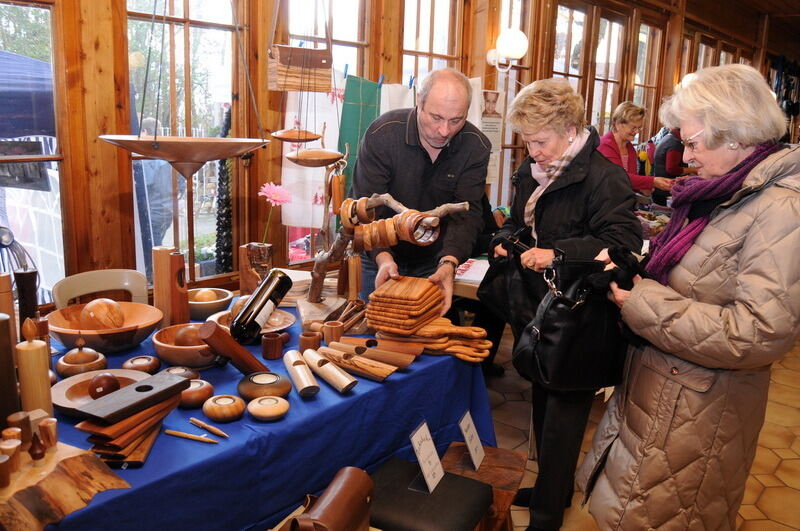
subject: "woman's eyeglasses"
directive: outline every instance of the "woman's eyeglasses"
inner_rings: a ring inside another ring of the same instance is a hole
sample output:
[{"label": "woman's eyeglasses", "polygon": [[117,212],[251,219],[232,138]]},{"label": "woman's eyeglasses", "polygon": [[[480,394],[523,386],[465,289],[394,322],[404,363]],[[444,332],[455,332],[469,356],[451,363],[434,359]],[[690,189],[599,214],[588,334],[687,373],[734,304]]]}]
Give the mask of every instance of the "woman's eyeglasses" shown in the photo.
[{"label": "woman's eyeglasses", "polygon": [[704,128],[682,141],[681,142],[685,149],[689,149],[691,152],[696,152],[697,142],[692,141],[697,137],[704,132]]}]

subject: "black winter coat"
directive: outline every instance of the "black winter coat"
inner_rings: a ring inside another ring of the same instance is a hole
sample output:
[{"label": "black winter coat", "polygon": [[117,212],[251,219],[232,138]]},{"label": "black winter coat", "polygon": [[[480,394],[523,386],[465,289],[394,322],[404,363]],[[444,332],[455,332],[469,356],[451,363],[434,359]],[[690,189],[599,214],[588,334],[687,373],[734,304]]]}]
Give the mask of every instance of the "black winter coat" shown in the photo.
[{"label": "black winter coat", "polygon": [[[567,258],[593,259],[603,248],[618,246],[640,253],[642,244],[642,232],[640,223],[634,213],[635,196],[628,177],[622,168],[610,162],[595,149],[600,144],[596,129],[592,128],[586,145],[559,177],[547,189],[538,200],[535,211],[536,229],[539,240],[533,243],[529,229],[525,234],[531,247],[562,250]],[[542,274],[520,267],[518,256],[513,253],[509,256],[513,264],[504,259],[493,259],[492,269],[515,266],[517,280],[522,279],[524,290],[513,281],[509,282],[506,317],[516,336],[533,317],[537,307],[546,292]],[[530,165],[533,160],[527,156],[511,178],[515,193],[510,216],[491,242],[490,256],[503,235],[510,235],[525,226],[524,213],[526,203],[538,184],[531,176]]]}]

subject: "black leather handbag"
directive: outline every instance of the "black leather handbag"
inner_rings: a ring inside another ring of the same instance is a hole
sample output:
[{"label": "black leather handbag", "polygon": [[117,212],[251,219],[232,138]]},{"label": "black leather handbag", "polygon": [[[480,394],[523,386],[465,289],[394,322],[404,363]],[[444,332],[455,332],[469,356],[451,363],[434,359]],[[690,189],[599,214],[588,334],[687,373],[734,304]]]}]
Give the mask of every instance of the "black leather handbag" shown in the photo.
[{"label": "black leather handbag", "polygon": [[627,343],[623,335],[619,309],[607,297],[609,275],[603,272],[605,263],[593,260],[570,260],[559,254],[543,274],[549,289],[537,309],[535,316],[524,329],[513,351],[513,363],[520,375],[549,389],[558,390],[586,390],[615,385],[621,381]]}]

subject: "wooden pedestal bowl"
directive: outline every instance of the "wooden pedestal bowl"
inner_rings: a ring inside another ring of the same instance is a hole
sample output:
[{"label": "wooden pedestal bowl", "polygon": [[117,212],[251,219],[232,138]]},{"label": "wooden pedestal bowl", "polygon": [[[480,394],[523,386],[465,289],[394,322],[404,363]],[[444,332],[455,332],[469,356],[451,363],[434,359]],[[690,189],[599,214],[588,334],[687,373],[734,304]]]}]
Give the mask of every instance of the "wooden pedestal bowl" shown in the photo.
[{"label": "wooden pedestal bowl", "polygon": [[182,330],[192,326],[199,327],[199,323],[183,323],[164,328],[156,333],[152,339],[153,345],[158,356],[168,364],[200,369],[212,366],[215,356],[210,347],[201,340],[199,345],[176,345],[176,336],[180,336]]},{"label": "wooden pedestal bowl", "polygon": [[[188,290],[188,295],[190,318],[196,321],[204,321],[211,315],[226,310],[230,304],[234,294],[231,291],[219,288],[196,288]],[[198,300],[198,293],[201,295],[200,299],[213,293],[214,298],[210,300]]]},{"label": "wooden pedestal bowl", "polygon": [[152,306],[140,303],[122,301],[118,302],[124,314],[123,326],[119,328],[88,330],[82,329],[80,317],[85,304],[78,304],[54,311],[47,315],[50,335],[67,348],[74,348],[79,335],[85,340],[86,346],[106,354],[130,349],[136,346],[149,336],[163,318],[163,313],[158,309]]},{"label": "wooden pedestal bowl", "polygon": [[118,379],[121,388],[149,377],[146,372],[121,369],[104,369],[78,374],[62,380],[51,387],[52,402],[55,407],[66,415],[75,416],[81,416],[76,409],[94,400],[89,393],[89,385],[92,379],[97,375],[104,372],[110,373]]}]

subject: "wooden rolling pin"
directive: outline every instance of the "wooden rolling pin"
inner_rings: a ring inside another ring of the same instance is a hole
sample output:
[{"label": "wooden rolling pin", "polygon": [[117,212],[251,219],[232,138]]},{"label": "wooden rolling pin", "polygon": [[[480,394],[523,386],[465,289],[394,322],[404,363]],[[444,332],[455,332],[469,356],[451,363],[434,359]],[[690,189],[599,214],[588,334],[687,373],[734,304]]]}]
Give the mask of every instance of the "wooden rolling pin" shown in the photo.
[{"label": "wooden rolling pin", "polygon": [[319,347],[318,352],[329,360],[348,372],[379,382],[383,381],[398,369],[397,367],[350,353],[344,352],[328,347]]},{"label": "wooden rolling pin", "polygon": [[268,371],[270,370],[246,349],[233,339],[231,335],[227,332],[214,321],[206,321],[199,329],[198,336],[218,355],[228,358],[235,367],[246,376],[255,372]]}]

